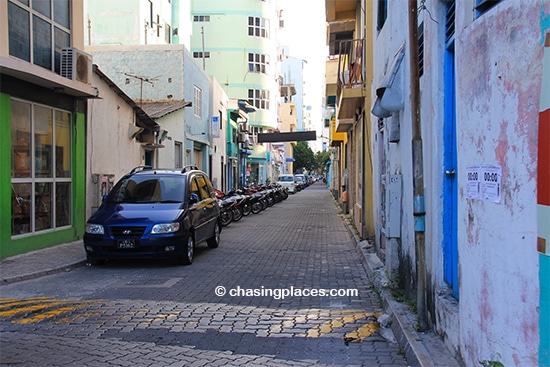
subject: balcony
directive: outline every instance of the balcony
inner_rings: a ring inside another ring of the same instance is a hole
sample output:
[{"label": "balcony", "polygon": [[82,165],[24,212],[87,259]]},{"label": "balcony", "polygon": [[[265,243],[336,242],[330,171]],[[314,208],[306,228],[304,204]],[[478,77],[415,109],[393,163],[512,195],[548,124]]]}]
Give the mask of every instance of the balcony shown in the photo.
[{"label": "balcony", "polygon": [[363,60],[364,40],[361,39],[357,40],[347,40],[339,42],[339,46],[340,54],[338,59],[337,88],[337,132],[345,132],[351,127],[356,119],[356,114],[358,109],[363,110],[366,95],[365,76],[365,72]]}]

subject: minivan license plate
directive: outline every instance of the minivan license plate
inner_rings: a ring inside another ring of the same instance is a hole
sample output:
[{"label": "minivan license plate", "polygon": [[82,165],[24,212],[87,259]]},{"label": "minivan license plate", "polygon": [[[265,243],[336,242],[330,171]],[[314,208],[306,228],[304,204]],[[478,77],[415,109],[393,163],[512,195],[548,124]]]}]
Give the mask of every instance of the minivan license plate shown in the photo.
[{"label": "minivan license plate", "polygon": [[135,240],[121,240],[119,241],[118,242],[118,248],[121,249],[134,249],[135,247]]}]

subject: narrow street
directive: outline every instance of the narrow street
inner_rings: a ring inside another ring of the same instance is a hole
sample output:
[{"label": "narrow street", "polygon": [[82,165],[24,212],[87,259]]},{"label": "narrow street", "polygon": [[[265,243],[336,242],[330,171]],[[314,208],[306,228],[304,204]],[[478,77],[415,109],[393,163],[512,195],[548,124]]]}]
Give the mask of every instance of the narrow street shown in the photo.
[{"label": "narrow street", "polygon": [[85,266],[63,273],[1,287],[0,318],[1,365],[20,366],[283,366],[408,366],[398,345],[381,337],[376,320],[383,312],[381,301],[367,276],[354,241],[325,185],[317,183],[256,215],[252,214],[223,228],[219,249],[210,249],[204,244],[198,245],[192,266],[181,266],[159,261],[119,261],[100,266]]}]

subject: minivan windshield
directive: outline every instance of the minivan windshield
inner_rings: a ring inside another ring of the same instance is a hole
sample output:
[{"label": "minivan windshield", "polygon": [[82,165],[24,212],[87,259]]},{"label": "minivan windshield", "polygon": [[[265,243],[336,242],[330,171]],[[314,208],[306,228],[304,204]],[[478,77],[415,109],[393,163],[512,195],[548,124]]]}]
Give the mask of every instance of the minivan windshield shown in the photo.
[{"label": "minivan windshield", "polygon": [[185,181],[185,177],[181,175],[168,176],[148,175],[135,175],[122,178],[111,191],[106,200],[107,203],[180,203],[184,201],[184,193],[186,192]]}]

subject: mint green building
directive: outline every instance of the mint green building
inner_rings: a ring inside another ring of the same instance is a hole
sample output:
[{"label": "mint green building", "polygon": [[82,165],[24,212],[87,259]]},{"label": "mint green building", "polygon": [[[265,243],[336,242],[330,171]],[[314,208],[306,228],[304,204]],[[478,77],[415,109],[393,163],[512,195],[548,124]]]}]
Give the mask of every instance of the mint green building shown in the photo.
[{"label": "mint green building", "polygon": [[[191,54],[208,74],[213,74],[223,87],[229,98],[248,101],[256,110],[249,118],[246,128],[249,135],[254,140],[258,133],[266,132],[277,129],[277,113],[279,97],[277,33],[279,28],[279,14],[275,1],[237,0],[229,2],[225,0],[192,0],[191,5],[192,30],[191,45]],[[268,176],[269,162],[269,153],[262,145],[255,145],[246,152],[245,178],[249,182],[265,182]]]}]

